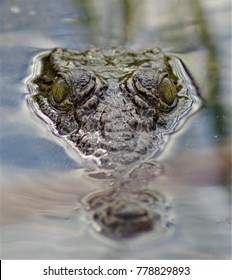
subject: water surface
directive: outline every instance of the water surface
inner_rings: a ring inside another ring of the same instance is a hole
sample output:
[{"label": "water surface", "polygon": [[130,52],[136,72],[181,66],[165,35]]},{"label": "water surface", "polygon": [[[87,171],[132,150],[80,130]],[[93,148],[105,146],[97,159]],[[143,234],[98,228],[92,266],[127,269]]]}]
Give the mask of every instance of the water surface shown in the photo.
[{"label": "water surface", "polygon": [[[116,1],[101,0],[97,1],[52,0],[48,1],[3,0],[0,5],[2,30],[1,41],[1,140],[0,144],[1,164],[1,258],[6,259],[176,259],[231,259],[231,202],[230,183],[231,161],[230,131],[231,109],[231,61],[230,0],[200,1],[204,23],[191,5],[197,1],[174,0]],[[52,135],[47,126],[37,119],[28,108],[25,97],[29,93],[25,82],[31,71],[35,56],[54,47],[83,49],[93,46],[104,47],[119,45],[132,49],[138,49],[159,46],[165,51],[176,55],[183,59],[197,83],[206,105],[177,133],[172,136],[172,140],[157,159],[165,170],[163,175],[150,182],[149,187],[162,193],[169,199],[173,210],[173,230],[163,237],[152,241],[152,235],[120,241],[113,241],[96,234],[89,224],[88,215],[81,207],[80,201],[86,194],[109,187],[107,181],[88,178],[83,171],[84,167],[78,155],[62,140]],[[217,71],[212,69],[216,62]],[[208,34],[203,33],[206,26]]]}]

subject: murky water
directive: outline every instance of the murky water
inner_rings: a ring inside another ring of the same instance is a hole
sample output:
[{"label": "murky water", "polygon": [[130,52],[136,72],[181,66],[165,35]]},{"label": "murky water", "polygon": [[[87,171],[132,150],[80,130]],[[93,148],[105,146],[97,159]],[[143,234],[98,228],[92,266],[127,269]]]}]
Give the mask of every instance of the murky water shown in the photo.
[{"label": "murky water", "polygon": [[[231,204],[230,181],[231,163],[230,144],[231,80],[230,57],[231,34],[230,27],[230,0],[200,1],[211,39],[205,35],[200,17],[194,14],[193,1],[157,1],[153,0],[137,1],[109,0],[93,1],[43,1],[3,0],[0,7],[2,28],[1,43],[1,139],[0,147],[1,159],[1,257],[5,259],[110,259],[226,259],[231,257]],[[100,47],[119,45],[134,49],[138,49],[157,46],[182,58],[195,78],[206,104],[180,131],[172,136],[172,140],[157,159],[164,168],[164,174],[148,184],[150,188],[166,195],[172,205],[172,230],[162,238],[152,240],[152,233],[136,238],[114,241],[96,234],[89,223],[88,214],[81,207],[80,201],[86,195],[95,191],[108,188],[107,180],[92,179],[86,176],[78,155],[62,140],[51,134],[48,128],[33,115],[27,106],[25,97],[28,93],[25,83],[26,78],[30,75],[34,57],[41,52],[58,46],[68,48],[87,48],[93,45]],[[212,70],[216,60],[219,71]]]}]

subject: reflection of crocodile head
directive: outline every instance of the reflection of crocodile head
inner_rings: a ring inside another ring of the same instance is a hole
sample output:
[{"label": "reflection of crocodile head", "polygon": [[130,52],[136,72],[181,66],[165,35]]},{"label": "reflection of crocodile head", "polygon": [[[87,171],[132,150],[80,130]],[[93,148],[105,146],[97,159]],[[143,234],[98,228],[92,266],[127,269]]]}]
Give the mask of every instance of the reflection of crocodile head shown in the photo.
[{"label": "reflection of crocodile head", "polygon": [[83,202],[92,214],[93,222],[94,227],[100,232],[109,237],[115,239],[132,237],[144,232],[155,230],[155,236],[158,237],[159,235],[164,233],[170,223],[168,216],[168,208],[166,199],[157,192],[151,192],[147,190],[142,190],[138,191],[122,191],[118,193],[115,191],[105,191],[93,194],[85,198]]},{"label": "reflection of crocodile head", "polygon": [[140,232],[148,231],[152,229],[156,219],[158,219],[159,215],[153,213],[138,203],[130,200],[129,201],[125,200],[118,200],[113,203],[108,205],[104,208],[99,211],[96,211],[93,216],[94,220],[105,234],[110,234],[110,236],[130,237]]},{"label": "reflection of crocodile head", "polygon": [[65,136],[65,138],[76,146],[83,156],[89,156],[97,161],[100,166],[108,168],[118,164],[127,164],[149,156],[160,150],[164,142],[164,136],[173,132],[181,119],[191,110],[192,105],[197,98],[197,93],[181,62],[177,59],[166,56],[158,49],[154,49],[142,51],[126,51],[118,48],[106,49],[93,49],[82,51],[60,49],[55,49],[49,54],[42,57],[42,69],[29,85],[34,91],[32,102],[37,114],[51,124],[53,129],[56,134]]}]

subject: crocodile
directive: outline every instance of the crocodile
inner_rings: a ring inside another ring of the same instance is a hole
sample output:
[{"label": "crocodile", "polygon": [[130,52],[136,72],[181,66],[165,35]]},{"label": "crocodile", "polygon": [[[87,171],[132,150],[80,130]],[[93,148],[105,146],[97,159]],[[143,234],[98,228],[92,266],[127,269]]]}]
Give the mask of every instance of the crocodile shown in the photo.
[{"label": "crocodile", "polygon": [[[83,203],[89,211],[98,231],[112,238],[120,238],[129,237],[158,228],[157,224],[165,217],[166,199],[160,194],[152,192],[145,187],[150,177],[159,176],[162,172],[162,168],[154,159],[164,148],[170,137],[199,107],[200,99],[196,85],[183,62],[173,55],[168,55],[158,48],[139,50],[128,50],[118,47],[112,48],[92,48],[84,50],[76,50],[56,48],[37,57],[33,73],[28,82],[29,89],[28,102],[36,115],[47,123],[54,134],[68,142],[76,149],[83,161],[89,164],[93,171],[91,175],[96,178],[111,177],[111,186],[110,190],[88,195],[83,199]],[[162,227],[168,226],[167,220]]]}]

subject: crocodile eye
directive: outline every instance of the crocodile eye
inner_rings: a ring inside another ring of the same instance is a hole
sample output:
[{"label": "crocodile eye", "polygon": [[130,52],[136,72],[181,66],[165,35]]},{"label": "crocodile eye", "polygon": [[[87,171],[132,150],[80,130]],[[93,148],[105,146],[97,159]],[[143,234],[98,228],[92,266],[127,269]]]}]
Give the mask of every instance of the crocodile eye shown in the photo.
[{"label": "crocodile eye", "polygon": [[65,99],[68,95],[70,93],[70,89],[66,82],[61,78],[59,78],[58,77],[52,86],[52,94],[53,98],[56,103],[60,103],[65,100]]},{"label": "crocodile eye", "polygon": [[174,101],[176,97],[176,88],[174,84],[169,78],[165,77],[162,81],[159,87],[159,94],[161,98],[166,104],[171,105]]},{"label": "crocodile eye", "polygon": [[[96,77],[90,73],[85,70],[81,69],[74,69],[72,70],[58,73],[63,79],[64,83],[62,84],[62,88],[64,88],[64,94],[60,93],[62,97],[60,99],[64,98],[63,100],[66,98],[70,91],[71,98],[71,102],[72,102],[76,105],[80,105],[88,99],[95,90],[96,88]],[[58,92],[57,95],[59,95]]]}]

